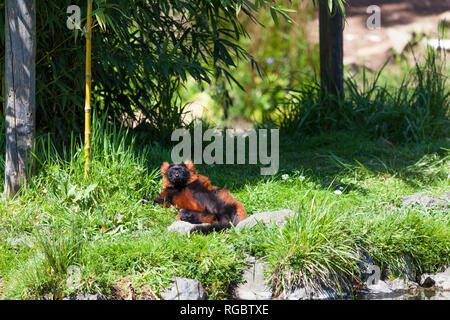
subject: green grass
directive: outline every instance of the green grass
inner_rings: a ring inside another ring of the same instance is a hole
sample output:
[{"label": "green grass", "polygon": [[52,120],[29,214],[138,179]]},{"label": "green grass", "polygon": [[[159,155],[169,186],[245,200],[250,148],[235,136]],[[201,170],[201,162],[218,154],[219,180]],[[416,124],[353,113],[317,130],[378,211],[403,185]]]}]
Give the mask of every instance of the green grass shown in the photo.
[{"label": "green grass", "polygon": [[[399,207],[404,196],[417,192],[433,195],[448,193],[449,144],[446,140],[398,145],[394,150],[370,139],[362,132],[336,132],[332,135],[323,134],[300,142],[282,138],[280,171],[276,176],[260,177],[258,166],[243,165],[199,166],[200,172],[209,176],[214,184],[229,188],[233,195],[244,204],[249,215],[258,212],[289,208],[298,213],[284,228],[260,227],[239,234],[233,231],[203,235],[182,236],[166,231],[166,227],[175,220],[175,210],[140,204],[140,199],[147,194],[156,195],[160,188],[160,178],[157,170],[162,160],[168,160],[168,152],[157,147],[136,148],[126,131],[119,131],[99,120],[94,120],[95,125],[92,160],[88,180],[83,178],[82,148],[78,147],[66,152],[66,157],[49,156],[49,149],[41,147],[38,173],[20,197],[10,202],[0,201],[0,274],[3,298],[33,299],[48,295],[59,298],[75,292],[97,292],[110,294],[112,285],[128,277],[136,289],[147,285],[158,294],[176,275],[197,279],[203,283],[211,298],[224,299],[228,297],[230,285],[241,280],[246,252],[264,258],[269,266],[267,275],[276,292],[314,279],[329,280],[331,274],[357,281],[358,250],[363,248],[373,255],[376,262],[384,268],[399,269],[401,256],[406,253],[412,257],[415,269],[420,272],[433,271],[449,263],[450,243],[450,219],[447,212],[437,209]],[[74,266],[80,271],[77,287],[68,285],[69,269]],[[41,139],[43,147],[48,140]]]},{"label": "green grass", "polygon": [[424,61],[416,61],[414,66],[410,66],[407,72],[401,73],[403,79],[396,85],[385,83],[387,78],[381,79],[382,75],[390,74],[381,70],[372,77],[367,76],[364,70],[361,76],[356,76],[345,79],[344,88],[345,96],[335,96],[323,91],[319,83],[308,83],[301,87],[294,90],[290,90],[284,99],[280,101],[277,111],[270,115],[268,122],[280,127],[287,134],[301,136],[312,136],[320,132],[340,130],[363,131],[369,134],[373,138],[383,138],[393,142],[425,141],[429,139],[441,139],[450,135],[450,93],[448,81],[448,66],[445,53],[437,52],[429,48]]},{"label": "green grass", "polygon": [[[36,174],[18,197],[10,201],[0,199],[0,298],[36,299],[46,296],[61,298],[75,292],[112,294],[111,286],[128,279],[137,290],[146,286],[157,294],[176,276],[199,279],[212,299],[226,299],[233,284],[242,280],[246,254],[258,255],[268,263],[267,274],[275,293],[314,280],[329,282],[337,278],[358,283],[358,260],[361,249],[369,252],[380,267],[394,272],[401,270],[405,255],[409,256],[416,272],[433,272],[450,263],[450,215],[443,208],[401,207],[401,199],[416,192],[438,197],[449,192],[450,166],[450,143],[444,123],[448,123],[448,83],[435,60],[428,60],[426,67],[416,66],[413,81],[394,92],[375,84],[365,91],[353,90],[348,100],[342,102],[343,113],[339,118],[321,107],[313,92],[306,92],[290,118],[284,118],[280,132],[280,170],[275,176],[261,176],[259,165],[199,165],[198,170],[209,177],[214,185],[228,188],[235,198],[243,203],[249,215],[269,210],[292,209],[297,213],[283,228],[262,226],[239,233],[233,230],[204,236],[197,234],[185,236],[167,232],[167,228],[176,218],[175,210],[140,203],[144,195],[157,196],[162,186],[158,169],[163,161],[170,161],[170,151],[156,142],[137,140],[137,136],[102,119],[93,118],[92,152],[88,179],[83,176],[84,154],[80,139],[74,137],[63,147],[56,147],[49,135],[39,135],[36,144]],[[4,136],[0,141],[0,154],[4,154]],[[0,172],[4,172],[4,159],[0,157]],[[385,121],[388,131],[379,131]],[[311,112],[312,118],[305,117],[304,111]],[[343,120],[342,125],[329,125]]]}]

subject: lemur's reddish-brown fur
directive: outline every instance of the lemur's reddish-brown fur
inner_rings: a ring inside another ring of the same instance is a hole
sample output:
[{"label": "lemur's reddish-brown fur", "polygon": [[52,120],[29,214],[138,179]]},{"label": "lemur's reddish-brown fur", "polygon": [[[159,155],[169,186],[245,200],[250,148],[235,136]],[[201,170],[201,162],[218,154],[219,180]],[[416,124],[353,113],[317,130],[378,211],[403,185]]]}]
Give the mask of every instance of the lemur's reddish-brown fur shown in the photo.
[{"label": "lemur's reddish-brown fur", "polygon": [[192,161],[187,161],[183,164],[189,171],[189,177],[185,185],[181,186],[174,186],[171,182],[166,174],[171,165],[165,161],[161,167],[161,174],[164,178],[162,183],[163,189],[161,193],[155,202],[161,205],[168,207],[173,206],[180,210],[177,219],[194,223],[207,223],[217,225],[216,230],[231,227],[230,223],[236,224],[246,218],[246,214],[244,206],[233,198],[226,189],[222,189],[216,186],[212,186],[210,180],[205,176],[198,174]]}]

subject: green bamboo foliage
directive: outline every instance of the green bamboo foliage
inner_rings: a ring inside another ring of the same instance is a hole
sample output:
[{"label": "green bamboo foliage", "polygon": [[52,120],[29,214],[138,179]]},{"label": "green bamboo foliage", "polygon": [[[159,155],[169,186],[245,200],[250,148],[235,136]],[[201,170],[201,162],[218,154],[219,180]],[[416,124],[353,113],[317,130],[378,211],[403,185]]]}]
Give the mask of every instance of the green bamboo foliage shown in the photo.
[{"label": "green bamboo foliage", "polygon": [[[276,1],[270,0],[120,0],[116,1],[94,0],[93,9],[94,20],[92,46],[92,59],[96,61],[91,76],[96,79],[92,92],[94,111],[108,114],[110,120],[125,121],[165,141],[173,129],[180,126],[183,107],[178,95],[178,88],[190,74],[195,80],[209,83],[214,77],[222,75],[230,83],[234,83],[233,70],[238,59],[249,59],[255,67],[257,62],[237,43],[240,38],[248,35],[239,21],[244,15],[253,18],[257,10],[270,10],[274,19],[288,19],[289,9],[277,5]],[[85,55],[81,32],[69,30],[66,25],[67,17],[66,8],[71,5],[79,5],[82,13],[82,26],[86,25],[86,0],[37,1],[37,37],[36,78],[37,129],[51,133],[56,142],[67,142],[71,132],[81,134],[83,130],[84,67]],[[4,4],[0,4],[0,24],[4,25]],[[4,47],[4,28],[0,28],[0,45]],[[0,67],[4,66],[4,50],[0,50]]]}]

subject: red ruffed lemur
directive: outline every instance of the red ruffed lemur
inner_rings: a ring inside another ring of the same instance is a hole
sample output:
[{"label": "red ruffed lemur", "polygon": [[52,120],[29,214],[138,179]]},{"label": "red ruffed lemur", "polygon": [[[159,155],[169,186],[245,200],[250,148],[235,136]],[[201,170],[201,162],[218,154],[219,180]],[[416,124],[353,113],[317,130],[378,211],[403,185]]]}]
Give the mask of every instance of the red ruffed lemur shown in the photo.
[{"label": "red ruffed lemur", "polygon": [[234,199],[227,190],[218,187],[212,186],[208,178],[197,173],[193,163],[190,160],[180,164],[171,164],[164,162],[161,167],[161,174],[164,178],[162,183],[163,189],[160,195],[153,201],[157,204],[168,207],[173,206],[178,209],[178,213],[177,220],[185,221],[194,224],[207,223],[211,225],[196,229],[205,233],[212,231],[217,231],[231,227],[231,224],[236,225],[241,221],[246,218],[246,213],[243,205]]}]

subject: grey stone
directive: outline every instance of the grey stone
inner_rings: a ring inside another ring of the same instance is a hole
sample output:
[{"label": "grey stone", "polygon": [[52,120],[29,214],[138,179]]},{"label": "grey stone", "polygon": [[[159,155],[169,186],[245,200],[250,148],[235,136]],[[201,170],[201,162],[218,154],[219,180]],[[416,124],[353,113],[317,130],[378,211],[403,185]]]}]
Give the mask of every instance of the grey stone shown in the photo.
[{"label": "grey stone", "polygon": [[359,257],[360,261],[357,264],[360,270],[361,277],[361,281],[365,283],[368,281],[369,277],[373,275],[375,270],[379,267],[375,265],[375,264],[373,259],[369,253],[363,250],[360,250],[359,254],[360,258]]},{"label": "grey stone", "polygon": [[450,268],[448,268],[443,272],[437,273],[434,277],[435,285],[436,287],[441,289],[445,291],[450,291]]},{"label": "grey stone", "polygon": [[420,281],[420,285],[425,288],[435,287],[440,289],[444,291],[450,291],[450,268],[447,268],[445,271],[434,274],[425,274],[421,275]]},{"label": "grey stone", "polygon": [[207,299],[207,294],[201,283],[197,280],[183,278],[179,277],[175,277],[170,286],[160,294],[164,300],[203,300]]},{"label": "grey stone", "polygon": [[326,283],[319,280],[311,280],[307,283],[295,287],[288,291],[283,291],[279,298],[286,300],[331,300],[344,299],[348,298],[352,296],[351,291],[351,284],[346,280],[335,275],[330,275],[327,278],[330,280]]},{"label": "grey stone", "polygon": [[282,299],[287,300],[310,300],[311,298],[311,296],[306,289],[307,288],[301,287],[299,287],[287,292],[282,294]]},{"label": "grey stone", "polygon": [[63,300],[106,300],[108,299],[104,296],[99,294],[91,294],[88,293],[84,294],[73,294],[67,297],[63,298]]},{"label": "grey stone", "polygon": [[395,292],[407,292],[410,290],[418,288],[418,284],[414,282],[400,278],[397,278],[397,279],[385,281],[390,290],[394,291]]},{"label": "grey stone", "polygon": [[392,293],[393,290],[391,290],[387,283],[384,281],[380,280],[375,283],[377,284],[372,284],[367,286],[367,290],[368,289],[370,294],[378,294],[382,293],[384,294],[388,293]]},{"label": "grey stone", "polygon": [[437,198],[421,195],[420,193],[416,193],[409,196],[405,198],[402,202],[402,206],[409,206],[413,205],[424,206],[430,208],[431,208],[439,206],[443,206],[447,204],[449,200],[449,198],[448,194],[444,195],[443,197]]},{"label": "grey stone", "polygon": [[291,210],[286,209],[284,210],[258,213],[254,214],[240,222],[235,228],[239,230],[245,228],[250,228],[256,226],[258,222],[262,223],[266,225],[270,225],[274,222],[277,225],[281,227],[286,223],[286,218],[295,216],[295,212]]},{"label": "grey stone", "polygon": [[405,277],[411,281],[415,281],[416,279],[417,274],[414,270],[413,264],[413,260],[410,255],[406,254],[403,254],[402,258],[403,264],[402,270],[398,273],[394,273],[395,276]]},{"label": "grey stone", "polygon": [[176,232],[182,235],[183,235],[196,231],[199,227],[203,227],[211,225],[206,223],[202,224],[193,224],[183,221],[174,221],[167,229],[167,230],[172,232]]},{"label": "grey stone", "polygon": [[384,271],[383,269],[382,279],[385,280],[391,278],[391,276],[398,277],[406,278],[411,281],[416,281],[417,274],[414,270],[412,258],[407,254],[406,253],[401,256],[402,266],[399,270],[391,270],[388,266]]},{"label": "grey stone", "polygon": [[250,257],[248,261],[249,263],[249,268],[245,270],[243,274],[243,278],[245,279],[245,283],[240,283],[234,288],[233,295],[235,299],[242,300],[270,300],[272,297],[272,292],[269,286],[267,281],[264,276],[264,263],[255,259],[254,257]]},{"label": "grey stone", "polygon": [[386,283],[391,290],[394,291],[407,291],[408,289],[408,287],[406,281],[402,279],[398,278],[397,279],[391,280],[386,281]]},{"label": "grey stone", "polygon": [[333,300],[348,298],[351,294],[347,291],[341,292],[337,289],[329,286],[319,285],[309,285],[307,286],[300,286],[286,292],[283,292],[280,298],[286,300]]},{"label": "grey stone", "polygon": [[419,281],[420,286],[424,287],[425,288],[429,288],[434,286],[435,284],[435,282],[431,275],[427,274],[423,274],[422,276],[421,274],[420,283]]}]

